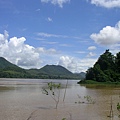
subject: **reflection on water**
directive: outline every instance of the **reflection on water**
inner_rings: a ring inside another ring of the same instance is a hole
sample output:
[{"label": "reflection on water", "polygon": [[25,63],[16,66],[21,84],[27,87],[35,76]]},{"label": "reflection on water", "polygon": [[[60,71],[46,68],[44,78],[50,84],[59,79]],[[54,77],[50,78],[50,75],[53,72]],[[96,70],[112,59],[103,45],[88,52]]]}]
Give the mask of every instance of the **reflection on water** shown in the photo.
[{"label": "reflection on water", "polygon": [[[0,79],[0,120],[27,120],[30,116],[30,120],[63,120],[61,119],[65,117],[68,120],[112,120],[106,116],[110,115],[109,114],[110,110],[111,97],[112,97],[113,109],[113,113],[114,115],[113,120],[114,120],[119,120],[118,115],[119,114],[116,108],[116,104],[120,101],[119,94],[120,96],[120,87],[112,86],[103,86],[99,85],[91,86],[82,86],[77,84],[78,80],[70,80],[68,81],[68,85],[66,93],[65,101],[63,104],[62,100],[65,90],[64,88],[67,82],[67,80],[43,80],[35,79],[37,80],[31,79]],[[52,81],[57,83],[59,82],[61,83],[63,87],[62,86],[60,97],[60,103],[57,110],[54,109],[55,107],[54,101],[52,100],[50,96],[45,96],[47,95],[42,94],[42,87],[46,86],[47,82],[51,82]],[[95,104],[83,104],[75,103],[76,101],[80,101],[80,99],[78,95],[82,98],[83,98],[88,95],[92,97],[95,101]]]}]

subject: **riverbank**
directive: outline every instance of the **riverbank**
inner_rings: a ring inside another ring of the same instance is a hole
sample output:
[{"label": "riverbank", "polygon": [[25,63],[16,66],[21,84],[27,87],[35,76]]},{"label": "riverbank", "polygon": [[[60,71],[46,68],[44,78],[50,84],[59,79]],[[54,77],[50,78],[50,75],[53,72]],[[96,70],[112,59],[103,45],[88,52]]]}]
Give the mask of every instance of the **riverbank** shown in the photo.
[{"label": "riverbank", "polygon": [[120,82],[113,82],[109,81],[105,82],[99,82],[92,80],[82,80],[77,83],[79,84],[89,84],[102,85],[120,85]]}]

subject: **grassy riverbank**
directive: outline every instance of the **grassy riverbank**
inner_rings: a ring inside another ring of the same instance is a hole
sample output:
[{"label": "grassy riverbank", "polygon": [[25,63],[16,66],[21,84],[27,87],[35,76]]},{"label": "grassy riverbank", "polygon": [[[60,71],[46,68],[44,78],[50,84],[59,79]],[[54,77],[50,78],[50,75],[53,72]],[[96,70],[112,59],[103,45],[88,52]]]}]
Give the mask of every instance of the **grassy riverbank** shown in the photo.
[{"label": "grassy riverbank", "polygon": [[79,84],[91,84],[104,85],[120,85],[120,82],[113,82],[109,81],[105,82],[99,82],[91,80],[82,80],[77,83]]}]

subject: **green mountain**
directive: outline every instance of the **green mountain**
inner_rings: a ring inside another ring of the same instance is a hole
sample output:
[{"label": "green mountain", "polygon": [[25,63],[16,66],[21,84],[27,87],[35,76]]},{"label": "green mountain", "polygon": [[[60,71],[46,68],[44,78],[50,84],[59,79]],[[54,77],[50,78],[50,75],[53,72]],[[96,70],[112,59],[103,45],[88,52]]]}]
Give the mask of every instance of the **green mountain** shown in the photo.
[{"label": "green mountain", "polygon": [[25,77],[27,73],[26,70],[19,67],[18,66],[11,63],[4,58],[2,57],[0,57],[0,77],[3,78],[1,77],[5,78],[4,77],[8,78],[12,78]]},{"label": "green mountain", "polygon": [[65,68],[59,65],[47,65],[45,66],[39,70],[41,73],[45,74],[49,74],[49,75],[53,74],[58,75],[73,75],[73,73],[69,71]]},{"label": "green mountain", "polygon": [[29,74],[39,76],[40,78],[53,79],[81,79],[82,78],[79,74],[79,76],[75,74],[74,74],[65,68],[59,65],[47,65],[45,66],[40,69],[32,69],[28,70]]},{"label": "green mountain", "polygon": [[14,68],[12,67],[16,68],[14,67],[18,68],[19,67],[15,65],[6,60],[5,58],[1,57],[0,58],[0,69],[9,68],[7,67],[11,67]]},{"label": "green mountain", "polygon": [[28,69],[23,69],[19,67],[18,66],[11,63],[4,58],[2,57],[0,57],[0,78],[32,78],[47,79],[79,79],[83,78],[80,76],[82,75],[74,74],[65,68],[59,65],[47,65],[40,69],[32,69],[26,70]]}]

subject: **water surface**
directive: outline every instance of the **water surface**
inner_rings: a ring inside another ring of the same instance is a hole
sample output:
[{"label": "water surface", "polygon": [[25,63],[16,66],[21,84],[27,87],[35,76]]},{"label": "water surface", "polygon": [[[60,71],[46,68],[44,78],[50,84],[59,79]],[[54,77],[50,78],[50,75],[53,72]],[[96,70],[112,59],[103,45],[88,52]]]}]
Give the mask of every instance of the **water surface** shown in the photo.
[{"label": "water surface", "polygon": [[[120,102],[120,97],[119,99],[120,91],[120,87],[116,86],[98,86],[100,85],[94,86],[81,86],[77,84],[78,80],[69,80],[66,92],[65,100],[63,103],[63,98],[65,90],[65,88],[67,80],[52,80],[30,79],[0,79],[0,120],[62,120],[62,118],[66,118],[68,120],[119,120],[118,115],[120,114],[119,113],[116,108],[117,103]],[[57,111],[55,108],[55,103],[53,99],[49,96],[46,95],[42,93],[42,88],[47,86],[47,83],[52,81],[58,83],[60,82],[63,86],[60,91],[60,100]],[[87,104],[86,100],[83,97],[89,95],[95,103],[96,104]],[[112,97],[112,102],[113,118],[108,118],[111,108],[111,99]]]}]

